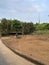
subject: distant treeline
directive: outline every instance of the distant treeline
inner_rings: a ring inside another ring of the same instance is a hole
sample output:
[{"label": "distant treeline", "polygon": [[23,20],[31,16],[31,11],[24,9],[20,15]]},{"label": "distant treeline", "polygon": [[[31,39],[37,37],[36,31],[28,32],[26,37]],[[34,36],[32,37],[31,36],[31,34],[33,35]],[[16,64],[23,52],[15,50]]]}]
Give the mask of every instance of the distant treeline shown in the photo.
[{"label": "distant treeline", "polygon": [[33,24],[33,22],[24,22],[17,20],[13,19],[15,20],[9,20],[5,18],[4,17],[1,21],[0,26],[0,31],[2,35],[9,35],[9,33],[15,33],[22,32],[24,34],[31,34],[35,32],[36,31],[49,30],[49,23],[44,23],[40,24],[40,23]]}]

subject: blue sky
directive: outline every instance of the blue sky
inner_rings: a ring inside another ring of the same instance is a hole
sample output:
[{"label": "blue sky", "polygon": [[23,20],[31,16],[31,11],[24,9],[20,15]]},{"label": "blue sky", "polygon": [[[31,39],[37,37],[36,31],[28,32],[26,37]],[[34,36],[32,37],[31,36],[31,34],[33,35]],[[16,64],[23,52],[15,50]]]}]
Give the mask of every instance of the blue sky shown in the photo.
[{"label": "blue sky", "polygon": [[49,16],[48,18],[49,12],[49,0],[0,0],[0,18],[4,18],[13,19],[18,19],[18,20],[30,22],[31,21],[35,23],[39,21],[39,17],[40,18],[40,22],[49,22]]}]

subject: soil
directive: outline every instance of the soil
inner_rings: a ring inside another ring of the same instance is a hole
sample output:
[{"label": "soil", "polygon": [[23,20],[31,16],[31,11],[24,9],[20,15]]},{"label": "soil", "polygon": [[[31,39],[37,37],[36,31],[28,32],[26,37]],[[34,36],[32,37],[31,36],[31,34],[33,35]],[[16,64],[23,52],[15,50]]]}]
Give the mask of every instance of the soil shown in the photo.
[{"label": "soil", "polygon": [[25,54],[27,54],[27,55],[32,57],[33,58],[39,59],[39,60],[43,62],[47,65],[49,65],[49,35],[25,35],[20,38],[15,37],[17,36],[4,37],[2,37],[2,40],[6,45],[7,43],[10,47],[18,50]]}]

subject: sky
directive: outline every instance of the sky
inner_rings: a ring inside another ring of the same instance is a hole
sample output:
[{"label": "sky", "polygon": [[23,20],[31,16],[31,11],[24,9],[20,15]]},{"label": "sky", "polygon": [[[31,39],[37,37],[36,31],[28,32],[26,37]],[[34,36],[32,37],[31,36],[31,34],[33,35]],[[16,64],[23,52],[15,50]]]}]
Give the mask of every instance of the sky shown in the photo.
[{"label": "sky", "polygon": [[11,19],[16,19],[27,22],[31,22],[35,23],[39,22],[39,19],[41,23],[46,22],[44,23],[49,22],[49,15],[48,17],[49,13],[49,0],[0,0],[0,19],[4,18]]}]

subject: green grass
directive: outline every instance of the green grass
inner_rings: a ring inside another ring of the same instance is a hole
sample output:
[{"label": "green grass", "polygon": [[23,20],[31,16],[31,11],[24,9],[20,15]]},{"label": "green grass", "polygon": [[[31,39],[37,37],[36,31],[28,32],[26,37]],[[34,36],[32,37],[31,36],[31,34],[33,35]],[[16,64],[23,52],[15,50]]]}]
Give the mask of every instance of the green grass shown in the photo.
[{"label": "green grass", "polygon": [[49,30],[38,30],[40,31],[36,31],[32,34],[49,34]]}]

